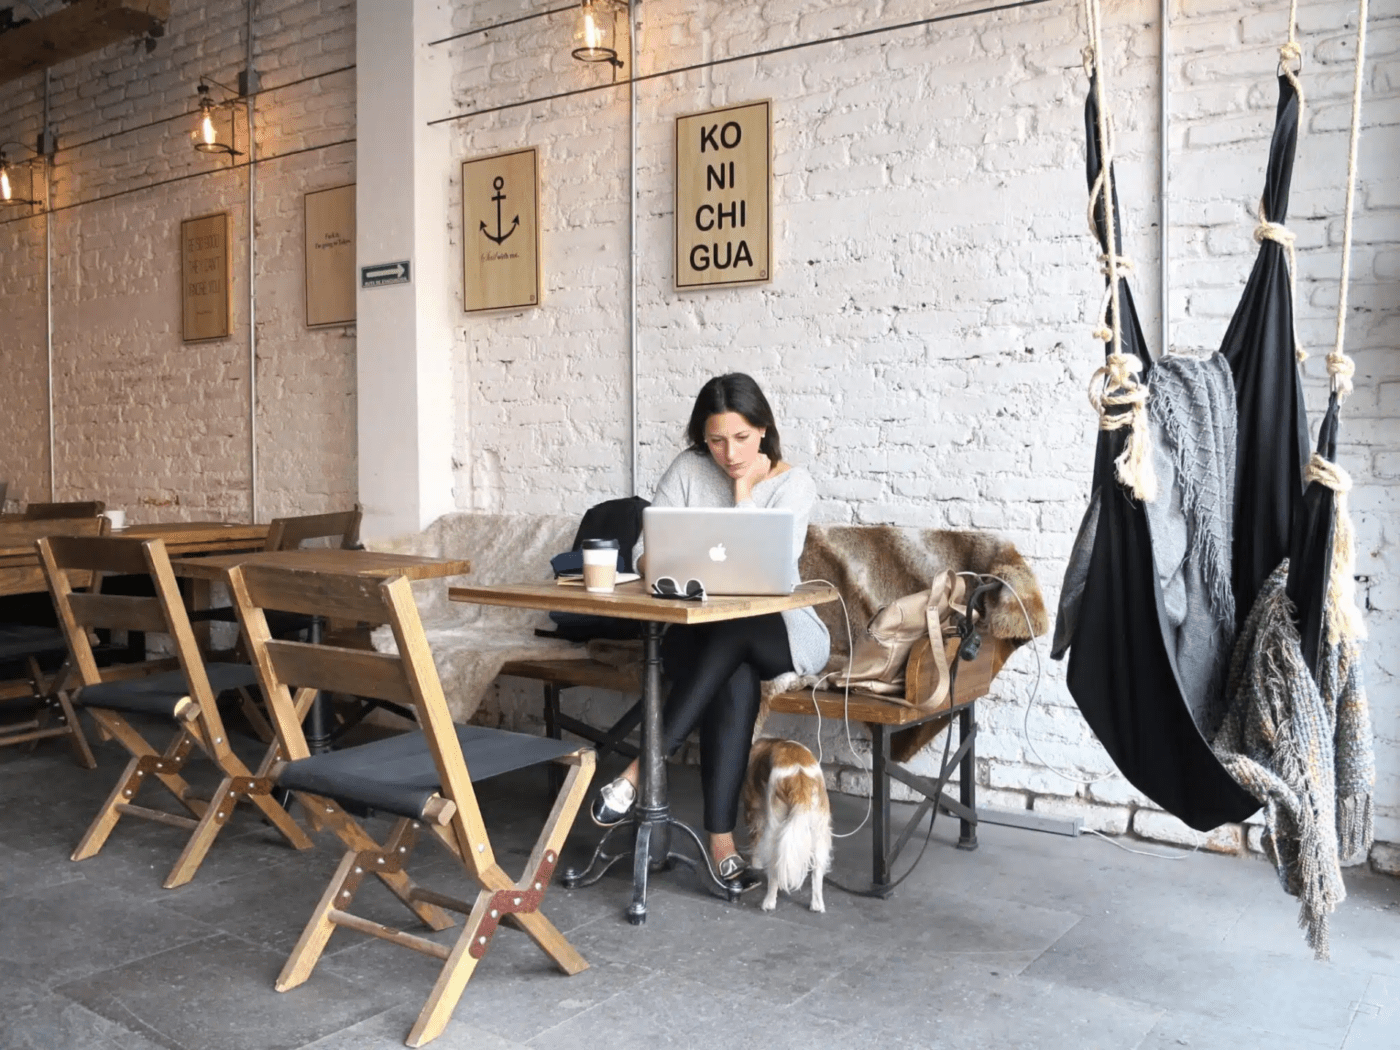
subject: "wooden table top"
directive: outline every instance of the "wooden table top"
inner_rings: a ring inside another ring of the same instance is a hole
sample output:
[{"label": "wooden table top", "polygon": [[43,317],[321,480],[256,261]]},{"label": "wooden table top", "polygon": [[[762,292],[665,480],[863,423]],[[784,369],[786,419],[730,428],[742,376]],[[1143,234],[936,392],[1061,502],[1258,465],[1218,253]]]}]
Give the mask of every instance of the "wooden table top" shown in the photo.
[{"label": "wooden table top", "polygon": [[[269,528],[268,524],[246,524],[215,522],[183,522],[137,525],[108,533],[109,537],[147,540],[161,538],[172,556],[209,552],[261,551]],[[0,547],[0,566],[39,565],[37,552],[32,539],[22,544]]]},{"label": "wooden table top", "polygon": [[648,593],[643,580],[619,585],[612,594],[592,594],[575,585],[560,585],[552,581],[542,583],[449,587],[449,600],[489,605],[602,615],[662,623],[693,624],[749,617],[836,601],[838,592],[824,583],[803,583],[791,595],[751,596],[711,596],[700,602],[654,598]]},{"label": "wooden table top", "polygon": [[402,554],[328,548],[306,548],[294,550],[269,552],[264,551],[172,560],[172,567],[176,576],[223,581],[229,569],[239,565],[260,565],[326,572],[347,573],[388,578],[404,576],[412,580],[433,579],[470,573],[470,562],[463,559],[445,559]]}]

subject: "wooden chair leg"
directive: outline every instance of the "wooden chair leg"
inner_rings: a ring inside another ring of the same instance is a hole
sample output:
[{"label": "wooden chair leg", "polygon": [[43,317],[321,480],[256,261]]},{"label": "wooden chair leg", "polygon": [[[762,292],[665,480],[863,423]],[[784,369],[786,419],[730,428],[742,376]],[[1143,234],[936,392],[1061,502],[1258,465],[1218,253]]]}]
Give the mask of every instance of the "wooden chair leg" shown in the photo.
[{"label": "wooden chair leg", "polygon": [[328,915],[334,909],[345,910],[363,878],[355,873],[359,851],[353,849],[346,853],[274,985],[277,992],[285,992],[306,982],[336,927]]},{"label": "wooden chair leg", "polygon": [[226,775],[221,781],[211,797],[210,803],[163,884],[166,889],[175,888],[188,882],[193,878],[218,833],[226,822],[237,801],[235,793],[231,790],[235,781]]},{"label": "wooden chair leg", "polygon": [[478,956],[471,951],[487,918],[489,908],[495,893],[484,889],[479,894],[462,932],[442,968],[431,992],[405,1042],[409,1047],[420,1047],[442,1034],[478,962]]},{"label": "wooden chair leg", "polygon": [[571,976],[589,968],[589,963],[568,941],[560,931],[541,913],[537,912],[519,913],[514,918],[532,939],[559,967],[567,975]]},{"label": "wooden chair leg", "polygon": [[[346,847],[355,851],[378,850],[381,846],[332,800],[299,793],[298,798],[308,810],[316,813],[319,820],[333,831]],[[437,931],[455,926],[455,920],[444,910],[434,905],[412,898],[417,885],[403,870],[374,872],[388,889],[427,926]]]},{"label": "wooden chair leg", "polygon": [[70,731],[70,742],[74,750],[77,763],[87,769],[94,769],[97,765],[76,712],[66,691],[58,690],[56,698]]},{"label": "wooden chair leg", "polygon": [[82,861],[96,854],[102,847],[122,815],[117,806],[134,798],[144,778],[138,775],[141,757],[133,756],[95,818],[89,826],[71,856],[73,861]]},{"label": "wooden chair leg", "polygon": [[90,713],[99,726],[111,738],[116,740],[135,757],[161,758],[172,768],[155,774],[168,790],[196,817],[202,817],[206,807],[205,801],[197,797],[194,788],[177,773],[194,745],[194,739],[186,728],[179,730],[162,753],[157,753],[123,717],[115,712],[99,708],[89,708]]}]

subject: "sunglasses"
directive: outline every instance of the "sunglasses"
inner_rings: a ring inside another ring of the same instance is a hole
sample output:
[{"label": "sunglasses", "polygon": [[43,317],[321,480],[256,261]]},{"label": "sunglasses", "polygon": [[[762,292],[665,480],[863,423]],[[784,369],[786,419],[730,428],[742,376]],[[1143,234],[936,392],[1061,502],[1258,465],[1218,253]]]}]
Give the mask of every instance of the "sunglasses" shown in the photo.
[{"label": "sunglasses", "polygon": [[653,583],[652,590],[653,596],[660,598],[693,601],[702,601],[707,597],[703,584],[697,579],[688,579],[682,588],[673,577],[661,576]]}]

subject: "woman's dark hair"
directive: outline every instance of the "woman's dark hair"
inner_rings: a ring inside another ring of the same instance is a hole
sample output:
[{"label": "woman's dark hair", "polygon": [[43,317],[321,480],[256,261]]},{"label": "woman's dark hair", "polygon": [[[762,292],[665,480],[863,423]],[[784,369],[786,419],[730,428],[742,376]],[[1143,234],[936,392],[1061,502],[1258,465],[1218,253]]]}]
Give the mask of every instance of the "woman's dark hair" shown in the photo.
[{"label": "woman's dark hair", "polygon": [[730,373],[710,379],[702,388],[697,396],[686,433],[692,451],[701,454],[708,454],[705,428],[708,420],[713,415],[734,412],[740,414],[751,426],[766,430],[758,448],[775,464],[781,460],[780,438],[772,410],[760,387],[752,377],[742,373]]}]

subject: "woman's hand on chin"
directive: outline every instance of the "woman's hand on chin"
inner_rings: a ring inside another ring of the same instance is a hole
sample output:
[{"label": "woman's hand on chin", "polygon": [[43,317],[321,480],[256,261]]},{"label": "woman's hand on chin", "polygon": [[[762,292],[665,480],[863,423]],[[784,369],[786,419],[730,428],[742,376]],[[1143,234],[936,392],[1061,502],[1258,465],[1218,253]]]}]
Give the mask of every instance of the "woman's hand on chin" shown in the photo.
[{"label": "woman's hand on chin", "polygon": [[766,454],[758,453],[753,461],[744,473],[734,478],[734,501],[736,505],[740,504],[749,499],[754,487],[769,476],[773,466],[772,462]]}]

